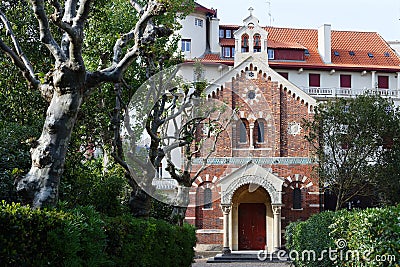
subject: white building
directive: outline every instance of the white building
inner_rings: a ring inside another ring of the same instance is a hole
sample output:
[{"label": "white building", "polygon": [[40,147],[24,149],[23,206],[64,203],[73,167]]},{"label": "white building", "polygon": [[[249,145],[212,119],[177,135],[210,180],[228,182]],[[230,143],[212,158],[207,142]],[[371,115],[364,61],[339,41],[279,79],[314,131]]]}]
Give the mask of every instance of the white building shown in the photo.
[{"label": "white building", "polygon": [[[308,94],[318,100],[339,96],[347,97],[365,93],[367,91],[375,91],[383,96],[392,98],[397,103],[399,99],[400,85],[400,59],[393,49],[400,48],[400,42],[387,43],[377,32],[339,31],[332,30],[331,25],[326,24],[316,29],[306,29],[267,27],[263,27],[258,24],[258,19],[253,16],[251,8],[249,17],[244,19],[242,25],[225,25],[219,22],[216,11],[196,4],[195,12],[189,15],[182,23],[183,27],[180,33],[182,38],[181,43],[182,50],[188,63],[198,61],[205,65],[203,74],[208,82],[212,83],[222,76],[231,68],[238,65],[249,56],[254,53],[261,55],[263,62]],[[239,27],[248,24],[253,25],[253,29],[250,37],[240,32]],[[183,76],[189,80],[193,80],[193,68],[189,66],[182,72]]]}]

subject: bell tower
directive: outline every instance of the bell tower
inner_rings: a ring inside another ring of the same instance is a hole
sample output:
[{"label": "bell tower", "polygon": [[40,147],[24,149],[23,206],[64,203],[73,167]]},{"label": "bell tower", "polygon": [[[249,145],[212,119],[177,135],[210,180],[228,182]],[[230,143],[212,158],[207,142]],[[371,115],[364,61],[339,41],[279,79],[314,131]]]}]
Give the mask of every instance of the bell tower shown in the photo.
[{"label": "bell tower", "polygon": [[267,42],[268,32],[259,25],[259,21],[253,14],[254,9],[251,6],[249,9],[250,15],[243,20],[243,26],[238,29],[234,34],[235,40],[235,54],[234,65],[237,66],[251,56],[255,59],[257,59],[267,64],[268,64]]}]

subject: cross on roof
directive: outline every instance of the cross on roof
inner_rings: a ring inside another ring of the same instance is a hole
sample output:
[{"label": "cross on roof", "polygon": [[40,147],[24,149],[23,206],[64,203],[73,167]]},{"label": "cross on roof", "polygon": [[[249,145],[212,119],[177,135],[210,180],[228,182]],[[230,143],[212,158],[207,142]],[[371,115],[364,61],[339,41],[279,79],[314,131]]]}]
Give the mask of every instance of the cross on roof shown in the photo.
[{"label": "cross on roof", "polygon": [[251,17],[254,10],[251,6],[248,10],[249,10],[250,14]]}]

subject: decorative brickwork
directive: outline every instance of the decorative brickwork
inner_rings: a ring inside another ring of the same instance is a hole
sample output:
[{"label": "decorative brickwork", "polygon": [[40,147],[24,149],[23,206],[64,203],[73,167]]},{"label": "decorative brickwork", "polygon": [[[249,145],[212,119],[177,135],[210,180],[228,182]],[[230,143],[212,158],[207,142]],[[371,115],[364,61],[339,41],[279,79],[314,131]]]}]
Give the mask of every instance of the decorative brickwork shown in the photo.
[{"label": "decorative brickwork", "polygon": [[[221,136],[217,143],[216,152],[212,154],[208,161],[209,166],[193,184],[190,195],[191,203],[186,215],[186,220],[197,226],[198,244],[223,246],[223,215],[220,202],[237,207],[241,203],[225,203],[234,201],[235,190],[243,184],[249,185],[249,191],[252,184],[263,187],[269,195],[264,197],[267,204],[267,215],[272,217],[266,221],[267,237],[272,234],[272,229],[281,225],[282,229],[291,221],[303,220],[319,211],[320,197],[317,179],[312,172],[313,164],[311,148],[304,138],[306,132],[301,126],[303,119],[312,119],[313,115],[310,111],[315,103],[306,98],[293,87],[288,87],[273,79],[275,74],[267,75],[271,70],[266,66],[249,63],[237,67],[237,73],[225,78],[226,82],[217,89],[208,90],[209,98],[215,101],[220,101],[236,112],[235,120]],[[249,175],[240,177],[232,181],[230,187],[223,192],[219,182],[250,162],[258,166],[271,175],[253,176]],[[204,209],[204,188],[211,188],[213,202],[210,208]],[[301,209],[293,209],[294,189],[299,189],[301,198]],[[194,172],[199,168],[205,153],[200,152],[194,162]],[[281,179],[283,185],[278,189],[271,185],[271,176]],[[236,222],[232,212],[231,217],[232,231],[237,231]],[[272,204],[281,211],[279,216],[272,214]],[[238,234],[230,234],[231,242],[234,247],[236,241],[231,239]],[[279,218],[280,223],[272,225],[273,218]],[[249,72],[255,73],[255,77],[247,78]],[[240,130],[245,130],[246,134],[241,136]]]}]

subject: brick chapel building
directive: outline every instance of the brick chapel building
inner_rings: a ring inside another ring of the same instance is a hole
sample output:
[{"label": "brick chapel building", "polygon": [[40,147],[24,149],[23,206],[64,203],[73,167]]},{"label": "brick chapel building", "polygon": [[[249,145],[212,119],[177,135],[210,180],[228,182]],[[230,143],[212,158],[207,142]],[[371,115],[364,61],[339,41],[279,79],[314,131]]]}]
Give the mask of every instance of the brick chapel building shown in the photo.
[{"label": "brick chapel building", "polygon": [[[260,26],[258,19],[251,14],[243,20],[243,25],[220,25],[216,11],[197,4],[195,12],[182,21],[182,49],[187,62],[180,73],[188,80],[194,80],[194,62],[200,62],[204,65],[203,76],[211,84],[206,90],[207,97],[225,104],[237,114],[233,122],[218,140],[216,152],[208,159],[209,166],[193,184],[190,193],[190,201],[185,220],[197,227],[198,250],[256,250],[265,249],[272,251],[283,246],[283,232],[289,222],[306,219],[324,208],[321,186],[313,170],[315,164],[311,147],[303,137],[307,134],[302,127],[302,121],[313,119],[313,109],[319,102],[332,97],[351,97],[369,90],[375,90],[385,97],[390,97],[397,103],[399,99],[400,81],[400,59],[389,46],[377,33],[367,32],[332,31],[330,25],[325,25],[318,29],[290,29]],[[194,160],[194,171],[199,168],[203,154]]]}]

